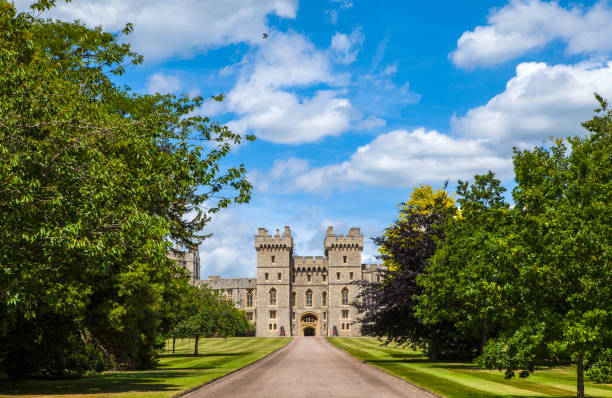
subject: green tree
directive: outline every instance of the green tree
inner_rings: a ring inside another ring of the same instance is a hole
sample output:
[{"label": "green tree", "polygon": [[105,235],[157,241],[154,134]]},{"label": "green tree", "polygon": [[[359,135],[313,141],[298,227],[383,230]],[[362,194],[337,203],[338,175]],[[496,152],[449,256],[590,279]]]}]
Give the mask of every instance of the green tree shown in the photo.
[{"label": "green tree", "polygon": [[429,354],[432,358],[456,356],[471,348],[472,343],[458,337],[451,322],[442,322],[426,324],[420,321],[416,315],[417,297],[422,293],[422,289],[417,283],[417,277],[423,273],[439,242],[444,240],[444,231],[439,227],[449,218],[457,214],[453,199],[443,190],[434,190],[429,186],[422,186],[414,189],[409,202],[401,205],[398,219],[384,231],[383,236],[373,239],[380,247],[381,258],[388,271],[383,272],[382,282],[360,281],[361,293],[353,304],[361,315],[361,321],[376,335],[386,338],[386,342],[394,342],[420,348],[427,348]]},{"label": "green tree", "polygon": [[422,294],[418,298],[417,314],[426,323],[452,322],[467,338],[480,339],[480,353],[493,333],[497,331],[506,313],[505,301],[508,277],[507,272],[513,270],[503,246],[511,224],[508,212],[509,206],[505,201],[503,196],[505,189],[495,177],[493,172],[483,175],[476,175],[472,184],[462,181],[457,182],[457,201],[460,207],[460,214],[456,217],[448,218],[443,226],[445,237],[438,246],[424,273],[419,276],[418,281],[423,288]]},{"label": "green tree", "polygon": [[570,357],[577,365],[577,395],[584,398],[584,366],[609,361],[609,351],[612,345],[612,111],[606,101],[597,96],[601,105],[593,119],[582,124],[591,133],[586,136],[554,141],[549,148],[541,147],[530,150],[515,150],[514,161],[517,185],[513,192],[515,207],[514,235],[508,248],[518,272],[506,282],[518,292],[513,303],[512,324],[488,344],[480,360],[481,366],[504,368],[512,375],[515,368],[533,370],[535,365],[552,363],[557,360]]},{"label": "green tree", "polygon": [[198,355],[198,345],[200,337],[212,337],[217,336],[226,338],[232,336],[245,336],[251,327],[244,312],[236,308],[233,301],[224,297],[218,292],[214,291],[206,286],[202,286],[197,288],[193,288],[192,294],[188,296],[183,311],[187,312],[187,316],[176,325],[175,333],[180,337],[194,337],[194,355]]},{"label": "green tree", "polygon": [[[76,23],[42,20],[29,13],[18,13],[8,1],[0,1],[0,191],[0,376],[72,376],[107,366],[131,368],[153,366],[164,301],[176,295],[172,291],[187,281],[182,270],[166,256],[169,239],[191,247],[204,237],[200,233],[213,213],[231,204],[248,202],[251,189],[243,166],[222,168],[219,163],[242,138],[219,124],[195,113],[204,99],[167,95],[139,95],[115,84],[112,77],[123,73],[128,65],[143,61],[116,35]],[[33,6],[40,10],[53,6],[53,1],[40,1]],[[128,34],[133,28],[128,24],[122,34]]]}]

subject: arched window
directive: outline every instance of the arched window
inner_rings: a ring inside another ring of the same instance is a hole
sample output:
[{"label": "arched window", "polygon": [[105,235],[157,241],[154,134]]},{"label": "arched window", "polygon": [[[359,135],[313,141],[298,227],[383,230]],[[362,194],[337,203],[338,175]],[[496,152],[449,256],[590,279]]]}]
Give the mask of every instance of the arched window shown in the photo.
[{"label": "arched window", "polygon": [[277,300],[276,299],[276,290],[275,288],[271,288],[269,292],[269,305],[276,305]]},{"label": "arched window", "polygon": [[291,299],[291,306],[295,306],[296,304],[296,292],[294,292],[296,291],[292,292]]},{"label": "arched window", "polygon": [[341,293],[342,301],[342,305],[348,305],[349,303],[349,291],[346,287],[342,289]]},{"label": "arched window", "polygon": [[306,292],[306,306],[312,306],[312,292],[309,288]]},{"label": "arched window", "polygon": [[249,308],[253,307],[253,292],[254,291],[250,290],[247,292],[246,299],[246,307]]},{"label": "arched window", "polygon": [[324,290],[324,292],[322,292],[322,305],[323,307],[327,306],[327,294]]}]

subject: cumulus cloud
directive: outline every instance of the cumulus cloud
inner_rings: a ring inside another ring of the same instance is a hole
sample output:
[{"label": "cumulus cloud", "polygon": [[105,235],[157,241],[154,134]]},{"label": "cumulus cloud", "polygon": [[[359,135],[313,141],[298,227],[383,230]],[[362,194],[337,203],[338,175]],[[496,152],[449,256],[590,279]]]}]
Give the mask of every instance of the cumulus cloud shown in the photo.
[{"label": "cumulus cloud", "polygon": [[330,50],[331,49],[335,62],[339,63],[348,64],[355,61],[365,38],[360,28],[356,28],[350,35],[343,34],[345,33],[336,32],[332,38]]},{"label": "cumulus cloud", "polygon": [[[271,35],[268,42],[261,46],[256,53],[246,56],[253,58],[244,63],[237,85],[229,92],[226,98],[227,110],[235,113],[240,117],[228,123],[229,127],[239,132],[252,131],[261,138],[272,142],[294,144],[315,141],[327,135],[339,135],[350,127],[354,112],[351,103],[337,86],[344,84],[342,77],[333,73],[328,53],[318,49],[303,36],[293,32],[285,33],[278,32]],[[311,95],[300,95],[299,90],[320,84],[328,87],[316,91]]]},{"label": "cumulus cloud", "polygon": [[590,8],[585,10],[577,7],[563,8],[556,1],[550,2],[539,0],[511,0],[508,5],[491,13],[487,20],[487,25],[477,27],[473,30],[464,32],[458,40],[456,50],[449,55],[454,64],[463,68],[494,65],[514,58],[534,49],[540,48],[554,40],[562,40],[566,45],[566,51],[571,54],[609,53],[612,49],[612,10],[606,1],[597,2]]},{"label": "cumulus cloud", "polygon": [[234,209],[228,209],[216,214],[206,227],[205,232],[213,235],[205,240],[199,246],[201,262],[201,277],[205,278],[210,275],[221,275],[225,277],[256,277],[256,253],[253,247],[253,237],[256,233],[257,225],[240,216],[238,211]]},{"label": "cumulus cloud", "polygon": [[[78,19],[90,26],[102,25],[107,30],[118,31],[128,22],[134,23],[134,32],[129,38],[135,50],[145,56],[145,60],[160,60],[174,56],[191,57],[196,53],[230,44],[243,42],[257,44],[262,42],[262,32],[268,32],[267,20],[268,14],[284,18],[295,18],[298,5],[296,0],[229,0],[219,1],[175,0],[171,1],[159,0],[81,0],[68,3],[58,2],[56,7],[48,12],[46,16],[68,20]],[[27,8],[32,0],[17,0],[16,5],[21,9]]]},{"label": "cumulus cloud", "polygon": [[463,116],[453,118],[451,122],[454,130],[466,136],[497,142],[500,147],[525,146],[540,144],[550,136],[560,137],[580,134],[582,130],[580,123],[590,118],[596,105],[593,92],[598,92],[605,97],[612,98],[612,61],[606,64],[548,65],[544,63],[520,63],[516,69],[516,75],[508,82],[504,91],[494,97],[486,104],[470,110]]},{"label": "cumulus cloud", "polygon": [[278,201],[260,196],[248,206],[229,208],[214,215],[212,220],[206,227],[204,232],[214,234],[200,244],[201,277],[205,278],[210,275],[219,275],[230,278],[256,276],[256,252],[253,245],[258,226],[266,228],[270,234],[274,234],[276,229],[281,229],[286,225],[290,225],[294,242],[294,254],[302,256],[323,255],[323,242],[328,225],[334,226],[335,233],[347,233],[349,227],[356,226],[361,227],[365,238],[362,262],[375,262],[376,248],[368,237],[381,235],[382,229],[377,220],[373,221],[361,218],[362,214],[357,214],[350,220],[338,221],[336,217],[329,217],[321,207],[306,205],[302,202]]},{"label": "cumulus cloud", "polygon": [[148,79],[146,91],[151,94],[159,93],[163,94],[170,93],[174,93],[182,88],[182,84],[180,80],[177,76],[165,74],[160,72],[152,74]]},{"label": "cumulus cloud", "polygon": [[[431,183],[438,184],[448,179],[453,180],[470,178],[475,174],[493,170],[503,179],[510,178],[512,171],[511,157],[499,155],[482,140],[474,139],[453,138],[433,130],[428,131],[422,128],[411,131],[397,130],[380,135],[368,144],[360,147],[346,161],[321,167],[311,168],[304,162],[300,163],[302,172],[292,174],[286,173],[274,173],[275,168],[268,174],[273,184],[286,186],[288,190],[325,193],[335,188],[350,189],[360,185],[382,187],[408,188],[420,183]],[[297,159],[290,159],[291,164],[297,163]]]}]

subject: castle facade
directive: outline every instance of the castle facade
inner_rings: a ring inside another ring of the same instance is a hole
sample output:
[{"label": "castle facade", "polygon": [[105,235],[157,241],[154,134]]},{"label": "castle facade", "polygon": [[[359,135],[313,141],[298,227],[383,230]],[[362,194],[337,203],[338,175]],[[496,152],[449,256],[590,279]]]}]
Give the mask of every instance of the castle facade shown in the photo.
[{"label": "castle facade", "polygon": [[294,247],[290,227],[285,227],[281,235],[278,229],[273,236],[265,228],[259,228],[254,240],[257,253],[257,277],[226,279],[214,275],[202,280],[194,277],[194,284],[205,284],[213,289],[218,290],[235,302],[237,307],[245,311],[249,320],[255,324],[256,336],[266,337],[281,336],[361,336],[361,326],[357,321],[357,312],[351,304],[359,292],[359,286],[355,282],[360,280],[377,281],[381,265],[361,263],[364,238],[359,228],[350,228],[348,235],[335,234],[332,227],[328,228],[323,244],[324,256],[311,257],[293,256]]}]

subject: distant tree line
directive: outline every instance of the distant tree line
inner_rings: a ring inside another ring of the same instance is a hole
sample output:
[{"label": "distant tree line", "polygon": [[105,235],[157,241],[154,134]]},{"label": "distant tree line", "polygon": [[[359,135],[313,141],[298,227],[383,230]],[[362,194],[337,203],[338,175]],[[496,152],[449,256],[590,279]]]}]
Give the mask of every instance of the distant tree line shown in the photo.
[{"label": "distant tree line", "polygon": [[526,377],[538,367],[572,362],[576,364],[578,397],[584,397],[584,371],[596,381],[609,382],[612,363],[612,111],[606,100],[596,95],[600,106],[593,118],[581,125],[589,132],[586,136],[554,140],[549,145],[526,149],[514,149],[513,159],[516,185],[512,191],[513,205],[505,201],[505,189],[492,172],[474,177],[472,182],[458,181],[456,195],[450,196],[442,189],[434,190],[428,186],[416,187],[409,201],[401,205],[398,219],[373,241],[380,246],[380,255],[387,268],[380,283],[363,281],[361,296],[354,302],[368,330],[385,340],[424,349],[432,359],[459,357],[474,359],[483,368],[504,370],[507,378]]},{"label": "distant tree line", "polygon": [[[123,37],[133,30],[129,23],[120,35],[74,23],[44,20],[35,15],[53,6],[54,0],[36,1],[31,12],[18,13],[9,1],[0,1],[0,379],[19,377],[72,377],[109,368],[139,368],[155,366],[158,349],[180,324],[172,322],[179,309],[193,309],[193,314],[183,314],[181,330],[190,330],[191,336],[242,333],[247,320],[220,297],[207,290],[189,287],[186,272],[166,255],[172,241],[191,248],[204,238],[201,234],[211,215],[233,203],[247,203],[252,189],[243,166],[221,168],[220,161],[229,153],[231,146],[255,137],[237,135],[218,123],[196,114],[204,100],[200,97],[165,95],[141,95],[115,83],[129,65],[141,64],[143,58],[130,50]],[[193,293],[194,304],[184,305],[185,293]]]}]

